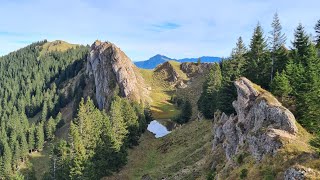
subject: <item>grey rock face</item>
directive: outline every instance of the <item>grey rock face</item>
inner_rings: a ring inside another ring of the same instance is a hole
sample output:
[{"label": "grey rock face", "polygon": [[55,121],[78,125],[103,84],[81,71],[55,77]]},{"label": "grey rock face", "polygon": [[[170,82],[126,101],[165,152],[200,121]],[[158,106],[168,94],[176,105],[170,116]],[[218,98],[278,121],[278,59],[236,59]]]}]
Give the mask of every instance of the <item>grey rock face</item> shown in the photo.
[{"label": "grey rock face", "polygon": [[284,179],[287,180],[300,180],[309,179],[313,179],[317,178],[318,180],[320,173],[310,168],[305,168],[307,167],[296,165],[298,166],[294,166],[287,169],[284,174]]},{"label": "grey rock face", "polygon": [[130,99],[138,101],[143,101],[148,94],[148,91],[145,85],[142,77],[138,70],[128,57],[117,47],[113,44],[109,42],[104,42],[96,41],[92,45],[88,58],[87,63],[87,67],[86,71],[92,81],[94,81],[96,91],[95,93],[97,102],[100,109],[107,109],[113,96],[119,91],[120,95],[123,97],[127,97]]},{"label": "grey rock face", "polygon": [[297,133],[297,128],[295,124],[295,119],[292,113],[284,107],[269,93],[261,89],[257,89],[249,80],[243,77],[238,80],[234,83],[237,89],[238,98],[232,103],[236,111],[237,115],[228,116],[223,113],[218,121],[215,121],[214,130],[213,150],[221,143],[225,150],[226,156],[229,161],[232,157],[243,150],[249,151],[256,160],[260,160],[266,154],[275,154],[278,149],[282,147],[282,144],[280,140],[281,137],[290,138],[295,138],[295,134]]},{"label": "grey rock face", "polygon": [[180,68],[182,71],[188,75],[188,77],[191,77],[195,75],[202,74],[206,71],[210,69],[211,66],[212,68],[213,63],[202,63],[199,65],[198,65],[195,63],[185,62],[187,63],[181,63]]}]

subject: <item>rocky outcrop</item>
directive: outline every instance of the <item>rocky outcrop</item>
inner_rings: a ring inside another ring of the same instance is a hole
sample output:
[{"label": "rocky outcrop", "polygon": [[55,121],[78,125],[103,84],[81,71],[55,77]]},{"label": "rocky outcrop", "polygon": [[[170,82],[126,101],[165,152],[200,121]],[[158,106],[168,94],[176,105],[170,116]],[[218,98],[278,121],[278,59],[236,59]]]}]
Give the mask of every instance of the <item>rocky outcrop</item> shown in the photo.
[{"label": "rocky outcrop", "polygon": [[178,81],[180,77],[178,72],[175,69],[172,64],[168,61],[160,65],[155,68],[155,72],[161,73],[165,74],[166,79],[165,80],[171,83],[174,83]]},{"label": "rocky outcrop", "polygon": [[191,77],[197,75],[202,74],[208,70],[209,70],[211,66],[212,68],[213,63],[201,63],[198,65],[197,63],[192,63],[188,62],[184,63],[181,63],[180,67],[183,72],[187,74],[188,77]]},{"label": "rocky outcrop", "polygon": [[236,155],[243,151],[247,151],[258,161],[262,159],[265,154],[275,154],[279,148],[283,146],[281,139],[286,138],[294,139],[298,130],[295,124],[295,119],[292,113],[284,107],[268,92],[262,89],[258,86],[254,84],[247,79],[243,77],[234,83],[237,89],[237,100],[233,102],[233,107],[235,108],[237,115],[228,116],[223,113],[219,116],[216,115],[215,119],[214,132],[213,149],[218,148],[221,144],[225,151],[225,155],[229,161]]},{"label": "rocky outcrop", "polygon": [[95,94],[99,109],[106,109],[108,108],[112,98],[116,93],[123,97],[128,97],[128,98],[139,102],[145,100],[148,95],[148,91],[143,79],[139,71],[127,56],[115,45],[109,42],[96,41],[92,44],[90,52],[88,56],[87,65],[86,71],[92,81],[95,85]]},{"label": "rocky outcrop", "polygon": [[284,174],[284,179],[287,180],[298,180],[311,179],[315,179],[319,178],[320,174],[320,172],[313,170],[314,169],[304,167],[304,166],[297,165],[292,167],[291,167],[286,170]]}]

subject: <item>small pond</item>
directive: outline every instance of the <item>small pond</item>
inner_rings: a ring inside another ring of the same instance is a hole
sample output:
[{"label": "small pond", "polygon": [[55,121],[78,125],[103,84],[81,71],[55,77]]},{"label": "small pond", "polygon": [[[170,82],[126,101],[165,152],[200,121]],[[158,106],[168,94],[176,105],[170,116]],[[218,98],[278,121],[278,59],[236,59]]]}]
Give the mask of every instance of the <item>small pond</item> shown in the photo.
[{"label": "small pond", "polygon": [[150,122],[147,128],[147,130],[156,135],[154,136],[157,138],[159,138],[165,136],[170,133],[175,126],[175,123],[174,123],[170,120],[165,119],[167,120],[161,119],[163,120],[154,120]]}]

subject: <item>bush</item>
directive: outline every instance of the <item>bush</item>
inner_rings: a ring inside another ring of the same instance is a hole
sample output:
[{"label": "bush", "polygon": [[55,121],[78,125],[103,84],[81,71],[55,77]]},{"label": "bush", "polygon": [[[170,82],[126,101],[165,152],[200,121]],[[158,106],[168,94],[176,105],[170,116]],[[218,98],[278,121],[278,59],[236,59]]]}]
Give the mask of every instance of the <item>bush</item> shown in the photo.
[{"label": "bush", "polygon": [[248,171],[247,169],[242,169],[240,173],[240,179],[245,179],[247,177]]},{"label": "bush", "polygon": [[239,154],[236,159],[236,162],[240,165],[243,163],[244,159],[244,154]]},{"label": "bush", "polygon": [[268,167],[262,171],[263,177],[264,180],[274,180],[276,176],[276,174],[273,169],[272,169],[269,167]]},{"label": "bush", "polygon": [[214,180],[216,173],[214,170],[211,170],[207,175],[207,180]]}]

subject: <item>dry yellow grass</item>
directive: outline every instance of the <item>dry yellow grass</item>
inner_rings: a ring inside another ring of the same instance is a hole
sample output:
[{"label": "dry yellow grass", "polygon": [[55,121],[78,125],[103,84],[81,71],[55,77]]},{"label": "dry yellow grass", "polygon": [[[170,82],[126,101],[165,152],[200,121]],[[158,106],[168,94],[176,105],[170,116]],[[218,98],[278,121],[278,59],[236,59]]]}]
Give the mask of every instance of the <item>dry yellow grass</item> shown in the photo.
[{"label": "dry yellow grass", "polygon": [[49,52],[56,51],[62,51],[62,52],[74,47],[79,46],[75,44],[71,44],[61,40],[55,40],[57,41],[49,42],[45,43],[42,47],[42,49],[40,53],[40,55],[42,55]]}]

